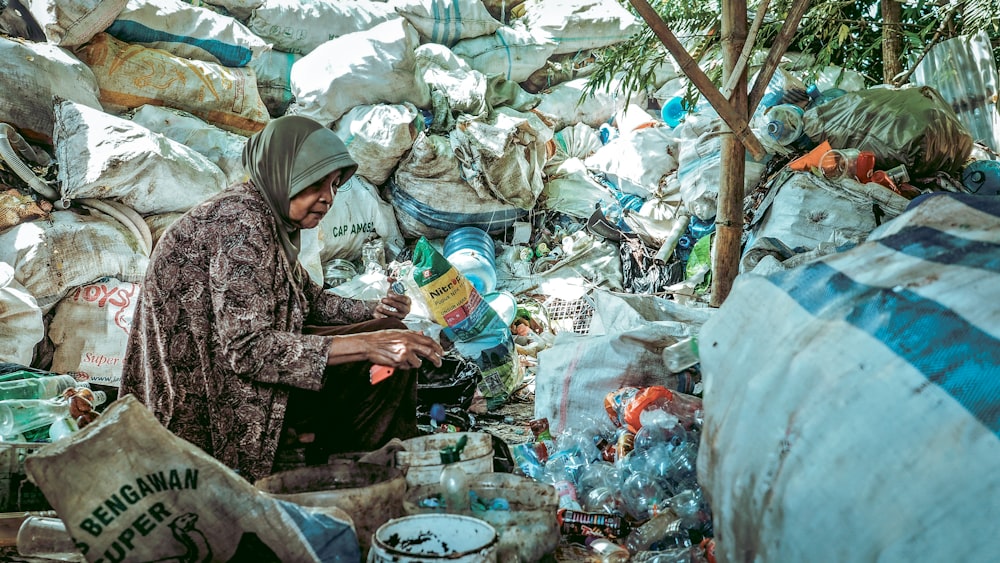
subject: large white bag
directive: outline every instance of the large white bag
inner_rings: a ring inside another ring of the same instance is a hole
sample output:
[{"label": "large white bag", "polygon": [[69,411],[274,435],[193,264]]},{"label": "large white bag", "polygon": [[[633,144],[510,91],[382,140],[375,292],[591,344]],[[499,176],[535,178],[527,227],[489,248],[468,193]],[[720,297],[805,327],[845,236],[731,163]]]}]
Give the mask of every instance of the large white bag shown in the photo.
[{"label": "large white bag", "polygon": [[287,112],[312,118],[326,125],[338,119],[353,107],[366,104],[410,102],[420,108],[428,108],[430,103],[430,91],[417,71],[414,52],[419,44],[419,36],[414,28],[401,17],[365,31],[350,34],[324,43],[294,64],[291,73],[291,85],[295,100]]},{"label": "large white bag", "polygon": [[0,36],[0,58],[3,62],[3,70],[0,74],[0,91],[5,92],[0,98],[0,120],[13,126],[26,138],[47,143],[51,142],[53,121],[53,98],[57,97],[100,109],[98,83],[93,71],[85,64],[64,49],[50,44],[38,44],[25,41],[15,41]]},{"label": "large white bag", "polygon": [[869,241],[850,250],[773,276],[740,275],[726,301],[700,332],[699,345],[704,384],[705,421],[698,463],[699,478],[712,504],[719,561],[961,561],[1000,551],[1000,537],[995,532],[1000,509],[996,493],[1000,486],[1000,269],[1000,207],[995,198],[948,194],[934,196],[873,232]]},{"label": "large white bag", "polygon": [[388,187],[387,198],[397,212],[397,218],[402,233],[409,238],[424,236],[430,239],[443,238],[456,229],[465,226],[474,226],[490,232],[498,232],[512,226],[514,222],[526,215],[527,211],[490,197],[481,197],[462,177],[460,167],[448,137],[420,132],[411,150],[401,161]]},{"label": "large white bag", "polygon": [[558,44],[554,54],[563,54],[599,48],[623,42],[643,28],[642,23],[618,2],[614,0],[527,0],[518,8],[524,11],[523,20],[528,28],[537,32],[549,33]]},{"label": "large white bag", "polygon": [[45,327],[41,311],[34,297],[15,279],[13,266],[0,260],[0,361],[25,365],[31,365],[35,347],[45,337]]},{"label": "large white bag", "polygon": [[[587,78],[579,78],[556,85],[548,91],[541,93],[542,100],[534,110],[549,118],[554,124],[553,129],[560,129],[580,123],[584,123],[594,128],[599,128],[602,124],[610,123],[616,113],[625,107],[625,96],[621,96],[615,91],[617,87],[603,88],[591,94],[584,95],[587,89]],[[633,103],[643,103],[645,94],[635,93],[631,101]]]},{"label": "large white bag", "polygon": [[552,433],[557,434],[568,428],[578,428],[588,419],[605,419],[604,396],[623,386],[641,386],[661,385],[684,392],[691,392],[688,388],[678,389],[684,383],[668,371],[662,359],[662,350],[696,331],[716,311],[708,308],[696,309],[682,306],[673,301],[650,295],[625,296],[599,290],[592,293],[595,311],[589,334],[582,335],[571,332],[557,333],[553,346],[539,353],[534,414],[536,418],[548,418]]},{"label": "large white bag", "polygon": [[402,157],[411,147],[417,135],[417,120],[424,118],[418,109],[410,103],[364,105],[355,107],[337,121],[332,128],[345,144],[352,158],[359,166],[357,172],[376,185],[381,185],[386,181]]},{"label": "large white bag", "polygon": [[534,72],[543,67],[548,59],[554,52],[557,45],[547,34],[535,34],[517,20],[514,25],[501,27],[492,34],[474,38],[464,39],[451,46],[452,51],[463,59],[474,69],[488,75],[501,73],[508,81],[523,82]]},{"label": "large white bag", "polygon": [[104,277],[111,277],[128,282],[141,282],[145,274],[149,259],[139,250],[141,243],[119,222],[104,215],[79,213],[73,210],[51,212],[49,219],[23,223],[0,233],[0,261],[14,266],[14,278],[35,298],[45,314],[72,289]]},{"label": "large white bag", "polygon": [[231,67],[247,66],[251,60],[270,48],[269,44],[234,18],[178,0],[130,0],[106,32],[124,42],[164,50],[180,57],[220,64]]},{"label": "large white bag", "polygon": [[50,322],[48,335],[54,346],[51,371],[61,373],[82,371],[89,375],[89,382],[118,388],[121,378],[123,361],[135,307],[141,286],[136,283],[119,281],[113,278],[105,278],[75,289],[55,306],[53,318]]},{"label": "large white bag", "polygon": [[291,70],[293,66],[302,56],[297,54],[283,52],[272,49],[251,60],[249,67],[254,70],[258,92],[269,113],[273,117],[284,115],[293,100],[291,85]]},{"label": "large white bag", "polygon": [[624,132],[584,160],[587,167],[606,173],[622,192],[648,198],[657,191],[662,178],[677,169],[677,161],[674,156],[677,150],[677,141],[668,127],[647,127],[636,131]]},{"label": "large white bag", "polygon": [[481,0],[393,0],[393,5],[397,13],[408,20],[428,42],[441,44],[450,47],[460,40],[491,34],[501,27],[501,23],[494,19]]},{"label": "large white bag", "polygon": [[123,9],[128,0],[22,0],[22,4],[42,29],[48,42],[62,46],[71,47],[86,43],[95,35],[105,30]]},{"label": "large white bag", "polygon": [[381,238],[385,246],[387,260],[391,260],[405,248],[405,242],[399,229],[393,207],[381,199],[373,185],[360,176],[354,175],[349,182],[338,190],[333,206],[321,221],[317,230],[322,243],[321,256],[322,263],[338,258],[360,262],[363,243],[371,236],[377,235]]},{"label": "large white bag", "polygon": [[279,51],[298,54],[308,54],[327,41],[356,32],[368,30],[387,21],[400,19],[388,3],[369,0],[264,0],[263,4],[254,9],[248,23],[251,30],[265,40],[269,42]]},{"label": "large white bag", "polygon": [[156,133],[163,135],[196,151],[221,169],[225,176],[227,185],[247,180],[248,174],[242,162],[242,152],[247,140],[244,136],[229,132],[214,126],[187,112],[153,105],[144,105],[133,114],[132,121]]},{"label": "large white bag", "polygon": [[187,210],[225,188],[226,176],[217,166],[193,149],[130,121],[72,102],[62,102],[56,105],[55,154],[60,166],[57,174],[63,200],[90,198],[116,199],[143,215]]},{"label": "large white bag", "polygon": [[87,44],[76,49],[75,53],[93,70],[100,88],[100,103],[106,111],[118,113],[147,104],[168,106],[188,111],[197,116],[224,129],[249,136],[264,127],[271,118],[258,93],[255,75],[251,69],[226,67],[218,64],[181,58],[162,50],[127,44],[103,32]]},{"label": "large white bag", "polygon": [[336,507],[308,508],[275,498],[259,490],[211,456],[165,429],[147,408],[130,394],[113,404],[92,423],[71,438],[60,440],[36,451],[25,462],[26,472],[45,494],[79,548],[90,561],[222,561],[355,562],[360,560],[360,547],[350,516]]}]

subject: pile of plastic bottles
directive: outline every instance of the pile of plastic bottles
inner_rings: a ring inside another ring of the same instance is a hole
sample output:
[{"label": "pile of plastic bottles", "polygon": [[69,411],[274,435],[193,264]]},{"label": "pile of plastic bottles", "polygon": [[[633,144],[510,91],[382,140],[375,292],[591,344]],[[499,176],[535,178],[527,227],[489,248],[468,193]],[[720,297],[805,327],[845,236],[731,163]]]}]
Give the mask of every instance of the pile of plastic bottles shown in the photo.
[{"label": "pile of plastic bottles", "polygon": [[590,546],[596,539],[606,540],[628,551],[630,559],[604,552],[617,551],[605,540],[591,546],[607,561],[704,561],[703,540],[713,537],[711,513],[697,481],[696,467],[701,423],[701,402],[699,398],[655,386],[646,388],[625,387],[609,394],[604,403],[610,417],[606,420],[589,419],[553,438],[544,419],[531,423],[536,441],[511,447],[520,473],[555,487],[560,497],[560,508],[566,520],[567,514],[606,515],[621,518],[597,519],[603,522],[621,522],[625,525],[587,525],[588,536],[579,539]]}]

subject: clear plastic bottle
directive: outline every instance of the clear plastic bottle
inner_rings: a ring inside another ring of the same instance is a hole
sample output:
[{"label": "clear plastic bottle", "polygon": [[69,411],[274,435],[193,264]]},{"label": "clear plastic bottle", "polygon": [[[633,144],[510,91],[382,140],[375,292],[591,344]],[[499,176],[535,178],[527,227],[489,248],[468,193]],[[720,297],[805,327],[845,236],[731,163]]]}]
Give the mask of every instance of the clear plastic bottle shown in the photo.
[{"label": "clear plastic bottle", "polygon": [[630,556],[629,550],[605,538],[597,537],[587,539],[587,547],[594,553],[599,556],[601,563],[624,563],[629,562]]},{"label": "clear plastic bottle", "polygon": [[667,549],[677,547],[688,547],[692,545],[688,534],[681,525],[682,521],[672,510],[667,510],[658,514],[642,525],[631,532],[626,540],[626,546],[629,552],[633,554],[653,549]]},{"label": "clear plastic bottle", "polygon": [[52,560],[80,562],[87,561],[80,552],[61,519],[57,518],[36,516],[29,516],[22,523],[18,531],[16,540],[18,555],[36,557]]},{"label": "clear plastic bottle", "polygon": [[461,458],[461,453],[467,442],[467,437],[463,435],[455,445],[444,448],[440,451],[440,458],[444,466],[439,477],[439,484],[447,512],[455,514],[465,514],[470,511],[469,486],[469,476],[458,464]]},{"label": "clear plastic bottle", "polygon": [[802,135],[804,126],[803,119],[804,111],[799,106],[791,104],[779,104],[769,109],[764,115],[765,129],[769,137],[775,142],[783,146],[793,145]]},{"label": "clear plastic bottle", "polygon": [[830,88],[826,90],[820,90],[817,85],[813,84],[806,88],[806,91],[810,98],[808,109],[823,105],[846,94],[845,90],[838,88]]},{"label": "clear plastic bottle", "polygon": [[[0,434],[5,436],[43,427],[70,415],[70,401],[62,398],[56,399],[25,399],[0,401]],[[106,400],[106,394],[102,391],[94,391],[93,396],[92,406],[102,405]]]},{"label": "clear plastic bottle", "polygon": [[663,349],[662,356],[666,367],[673,373],[678,373],[699,363],[700,359],[698,350],[697,337],[698,336],[694,335],[683,339],[670,346]]},{"label": "clear plastic bottle", "polygon": [[22,379],[0,382],[0,400],[29,399],[48,399],[58,397],[67,389],[78,386],[87,386],[76,381],[72,375],[54,375],[38,378]]}]

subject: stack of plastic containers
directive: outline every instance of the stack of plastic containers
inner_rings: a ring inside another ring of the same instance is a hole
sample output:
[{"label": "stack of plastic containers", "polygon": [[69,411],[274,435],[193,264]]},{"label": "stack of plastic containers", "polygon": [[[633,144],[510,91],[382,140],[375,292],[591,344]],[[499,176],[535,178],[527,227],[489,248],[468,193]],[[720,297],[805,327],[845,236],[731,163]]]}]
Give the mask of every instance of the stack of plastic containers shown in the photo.
[{"label": "stack of plastic containers", "polygon": [[493,240],[487,232],[475,227],[463,227],[454,231],[447,236],[444,243],[443,255],[458,271],[464,275],[482,296],[492,292],[496,289],[497,282],[495,246]]}]

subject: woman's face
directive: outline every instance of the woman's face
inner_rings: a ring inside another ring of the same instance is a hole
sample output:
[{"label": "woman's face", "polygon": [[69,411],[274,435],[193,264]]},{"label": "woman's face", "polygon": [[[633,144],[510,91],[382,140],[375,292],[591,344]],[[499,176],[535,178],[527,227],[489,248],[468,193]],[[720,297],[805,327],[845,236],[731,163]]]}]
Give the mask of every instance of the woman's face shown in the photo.
[{"label": "woman's face", "polygon": [[343,170],[339,168],[300,192],[290,200],[289,209],[289,219],[291,223],[301,229],[308,229],[315,228],[330,209],[334,198],[340,185]]}]

